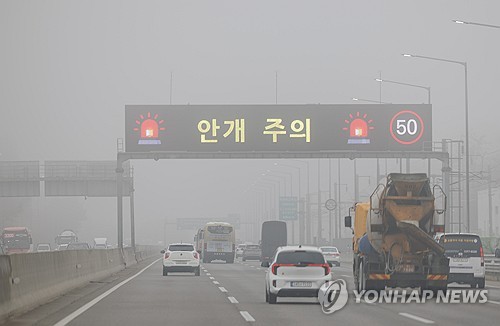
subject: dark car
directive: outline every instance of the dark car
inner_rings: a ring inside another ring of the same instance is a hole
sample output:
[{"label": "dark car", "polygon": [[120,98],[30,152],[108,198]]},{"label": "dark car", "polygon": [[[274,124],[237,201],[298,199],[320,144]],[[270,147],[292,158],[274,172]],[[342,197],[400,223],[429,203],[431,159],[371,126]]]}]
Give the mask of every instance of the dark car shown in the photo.
[{"label": "dark car", "polygon": [[500,258],[500,248],[496,248],[495,251],[495,256],[496,258]]},{"label": "dark car", "polygon": [[68,244],[66,250],[86,250],[90,249],[90,247],[88,243],[82,242],[76,242]]}]

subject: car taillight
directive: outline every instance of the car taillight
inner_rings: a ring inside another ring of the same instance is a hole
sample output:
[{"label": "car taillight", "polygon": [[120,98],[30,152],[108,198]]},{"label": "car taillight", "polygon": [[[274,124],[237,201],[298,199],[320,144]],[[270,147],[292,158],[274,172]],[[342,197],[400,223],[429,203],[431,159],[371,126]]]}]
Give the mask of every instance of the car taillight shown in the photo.
[{"label": "car taillight", "polygon": [[480,248],[481,265],[483,268],[484,264],[484,253],[482,245]]},{"label": "car taillight", "polygon": [[197,252],[193,252],[193,255],[195,259],[199,259],[197,258],[199,257]]},{"label": "car taillight", "polygon": [[322,266],[325,270],[325,275],[329,275],[331,271],[331,270],[330,266],[326,263],[324,264],[322,264]]},{"label": "car taillight", "polygon": [[271,270],[272,274],[277,275],[277,270],[280,265],[278,264],[274,264],[271,266]]},{"label": "car taillight", "polygon": [[164,259],[168,259],[170,254],[169,252],[165,252],[164,257]]}]

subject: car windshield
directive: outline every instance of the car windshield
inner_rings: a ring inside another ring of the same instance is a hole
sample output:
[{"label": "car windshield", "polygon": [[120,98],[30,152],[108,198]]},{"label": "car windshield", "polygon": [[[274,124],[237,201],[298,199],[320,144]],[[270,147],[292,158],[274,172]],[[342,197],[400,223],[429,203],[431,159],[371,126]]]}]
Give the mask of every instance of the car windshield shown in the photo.
[{"label": "car windshield", "polygon": [[453,257],[457,256],[464,257],[479,257],[480,255],[481,241],[479,236],[475,235],[468,235],[458,234],[456,235],[445,235],[440,238],[439,243],[443,246],[445,250],[445,254],[449,257]]},{"label": "car windshield", "polygon": [[244,249],[260,249],[260,246],[258,245],[249,245]]},{"label": "car windshield", "polygon": [[279,253],[276,262],[280,264],[322,264],[326,262],[322,254],[319,252],[313,251],[297,250],[295,251],[286,251]]},{"label": "car windshield", "polygon": [[194,249],[193,245],[170,245],[169,247],[169,251],[194,251]]},{"label": "car windshield", "polygon": [[333,253],[339,252],[337,251],[339,250],[335,247],[324,247],[320,248],[322,252]]},{"label": "car windshield", "polygon": [[230,226],[218,225],[214,225],[216,226],[208,226],[207,228],[208,232],[212,233],[213,234],[230,234],[233,230],[234,229]]}]

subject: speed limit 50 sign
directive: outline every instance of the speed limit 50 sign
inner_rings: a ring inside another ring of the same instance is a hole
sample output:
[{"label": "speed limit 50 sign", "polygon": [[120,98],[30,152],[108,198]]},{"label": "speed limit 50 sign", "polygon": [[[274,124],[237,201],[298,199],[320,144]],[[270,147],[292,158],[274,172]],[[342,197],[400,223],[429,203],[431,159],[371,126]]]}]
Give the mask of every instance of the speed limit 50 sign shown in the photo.
[{"label": "speed limit 50 sign", "polygon": [[390,132],[393,139],[399,143],[405,145],[410,145],[415,143],[419,141],[424,133],[425,125],[420,115],[410,110],[404,110],[395,114],[391,120],[390,127]]}]

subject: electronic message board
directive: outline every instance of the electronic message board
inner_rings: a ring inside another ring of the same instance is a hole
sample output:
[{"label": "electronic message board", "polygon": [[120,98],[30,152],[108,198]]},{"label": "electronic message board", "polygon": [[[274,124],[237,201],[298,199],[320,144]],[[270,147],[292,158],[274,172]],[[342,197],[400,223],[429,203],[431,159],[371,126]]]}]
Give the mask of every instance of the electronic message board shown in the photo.
[{"label": "electronic message board", "polygon": [[432,140],[432,114],[430,105],[418,104],[363,104],[317,105],[129,105],[125,107],[126,152],[164,152],[175,151],[198,152],[225,152],[276,151],[280,152],[349,150],[358,151],[423,151],[423,144]]}]

